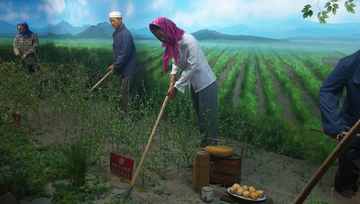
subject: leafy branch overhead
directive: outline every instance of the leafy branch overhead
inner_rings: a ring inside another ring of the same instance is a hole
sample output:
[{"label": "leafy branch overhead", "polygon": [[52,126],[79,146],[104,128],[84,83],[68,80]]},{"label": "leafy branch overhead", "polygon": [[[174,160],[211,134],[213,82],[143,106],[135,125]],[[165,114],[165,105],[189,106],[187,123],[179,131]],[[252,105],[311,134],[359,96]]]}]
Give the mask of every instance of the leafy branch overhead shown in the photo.
[{"label": "leafy branch overhead", "polygon": [[[311,17],[312,16],[314,12],[313,10],[316,8],[318,8],[319,12],[318,12],[317,16],[319,20],[320,24],[327,24],[326,19],[329,18],[328,14],[331,13],[334,15],[336,15],[337,11],[338,8],[339,10],[339,6],[338,2],[342,0],[329,0],[324,6],[324,10],[321,9],[319,4],[320,2],[320,0],[318,0],[318,2],[312,6],[309,4],[304,6],[304,7],[301,12],[303,13],[303,18]],[[345,1],[344,5],[348,13],[356,14],[355,13],[354,7],[356,7],[356,5],[352,2],[355,0],[348,0],[346,1]]]}]

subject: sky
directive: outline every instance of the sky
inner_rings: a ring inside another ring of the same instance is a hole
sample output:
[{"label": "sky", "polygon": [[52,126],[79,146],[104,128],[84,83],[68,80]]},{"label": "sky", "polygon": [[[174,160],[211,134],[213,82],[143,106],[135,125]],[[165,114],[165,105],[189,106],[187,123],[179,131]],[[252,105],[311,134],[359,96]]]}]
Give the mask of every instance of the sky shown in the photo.
[{"label": "sky", "polygon": [[[26,21],[31,27],[38,28],[46,27],[50,23],[54,25],[59,23],[65,21],[76,27],[84,25],[96,25],[103,22],[109,22],[108,15],[111,11],[117,10],[122,13],[124,24],[129,28],[133,28],[137,29],[145,27],[155,18],[160,16],[169,18],[176,23],[179,28],[187,28],[191,30],[209,28],[228,27],[234,25],[242,24],[254,27],[274,23],[278,23],[287,20],[303,20],[301,11],[306,4],[315,5],[318,1],[322,10],[327,0],[294,0],[0,0],[0,21],[5,21],[16,25],[20,21]],[[344,7],[345,0],[339,2],[340,7],[336,15],[331,15],[327,22],[330,23],[356,23],[360,22],[360,3],[355,9],[356,15],[347,13]],[[319,22],[315,14],[310,18],[303,21],[312,21]],[[315,13],[320,10],[315,7]],[[354,1],[355,4],[359,1]]]}]

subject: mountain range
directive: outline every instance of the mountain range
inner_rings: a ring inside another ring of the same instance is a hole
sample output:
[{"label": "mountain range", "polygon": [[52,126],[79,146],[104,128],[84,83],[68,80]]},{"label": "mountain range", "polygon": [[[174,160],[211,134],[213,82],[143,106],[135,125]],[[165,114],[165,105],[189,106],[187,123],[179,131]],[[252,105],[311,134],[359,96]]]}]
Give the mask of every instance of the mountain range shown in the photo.
[{"label": "mountain range", "polygon": [[[260,25],[253,27],[241,24],[228,27],[213,27],[210,29],[203,29],[192,33],[198,40],[210,39],[217,40],[221,39],[226,40],[258,40],[262,41],[281,40],[304,40],[308,39],[323,40],[333,40],[360,41],[360,23],[338,24],[330,24],[324,25],[317,22],[312,22],[303,20],[288,20],[281,23]],[[56,25],[50,24],[43,28],[29,28],[40,37],[49,38],[57,37],[62,38],[112,38],[112,33],[114,32],[114,28],[107,22],[99,23],[96,25],[84,25],[80,27],[75,27],[64,21],[63,21]],[[126,25],[132,34],[134,39],[156,39],[147,27],[145,27],[138,29],[130,28]],[[0,21],[0,36],[14,36],[18,31],[16,25],[11,24],[4,21]]]}]

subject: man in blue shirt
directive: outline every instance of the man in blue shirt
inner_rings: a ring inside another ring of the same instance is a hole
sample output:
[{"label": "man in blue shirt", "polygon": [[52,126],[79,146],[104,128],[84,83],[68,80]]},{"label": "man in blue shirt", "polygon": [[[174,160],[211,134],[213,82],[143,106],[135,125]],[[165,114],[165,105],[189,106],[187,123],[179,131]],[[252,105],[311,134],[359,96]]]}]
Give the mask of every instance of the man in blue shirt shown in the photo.
[{"label": "man in blue shirt", "polygon": [[[348,132],[360,118],[360,50],[351,55],[341,59],[337,65],[321,87],[319,93],[319,99],[322,118],[322,121],[324,132],[334,138],[341,132]],[[357,181],[359,177],[360,169],[360,137],[355,137],[342,153],[339,157],[339,167],[335,176],[335,188],[343,197],[351,198],[355,193],[357,189]],[[346,87],[347,94],[341,109],[340,111],[339,101],[342,96],[343,90]]]},{"label": "man in blue shirt", "polygon": [[136,52],[135,44],[131,34],[125,26],[122,21],[122,14],[118,11],[114,11],[109,14],[109,19],[113,27],[116,29],[113,34],[113,53],[114,63],[107,69],[111,71],[111,74],[119,75],[120,77],[122,89],[122,97],[121,95],[122,103],[121,109],[126,115],[128,102],[134,97],[137,88],[139,71],[139,64]]}]

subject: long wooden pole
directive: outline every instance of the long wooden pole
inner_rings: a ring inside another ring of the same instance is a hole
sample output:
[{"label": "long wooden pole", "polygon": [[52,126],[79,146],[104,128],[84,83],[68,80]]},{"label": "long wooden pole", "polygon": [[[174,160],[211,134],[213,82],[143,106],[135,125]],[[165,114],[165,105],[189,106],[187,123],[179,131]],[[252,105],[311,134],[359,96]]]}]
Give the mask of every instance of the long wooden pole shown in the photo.
[{"label": "long wooden pole", "polygon": [[358,121],[348,133],[341,141],[329,156],[326,160],[320,167],[307,184],[304,188],[301,193],[296,199],[293,204],[300,204],[304,202],[304,201],[315,186],[321,178],[331,166],[338,157],[342,152],[350,143],[352,140],[360,130],[360,120],[358,120]]},{"label": "long wooden pole", "polygon": [[[166,96],[159,114],[151,134],[148,140],[148,142],[144,151],[141,159],[139,164],[137,168],[134,176],[131,181],[130,186],[127,191],[127,194],[124,200],[126,201],[132,190],[139,175],[140,175],[140,171],[143,165],[148,152],[153,140],[155,134],[161,118],[165,109],[166,105],[168,101],[168,96]],[[171,83],[170,86],[169,90],[173,87],[173,83]]]},{"label": "long wooden pole", "polygon": [[90,91],[91,91],[97,87],[111,72],[110,70],[101,80],[94,85]]}]

